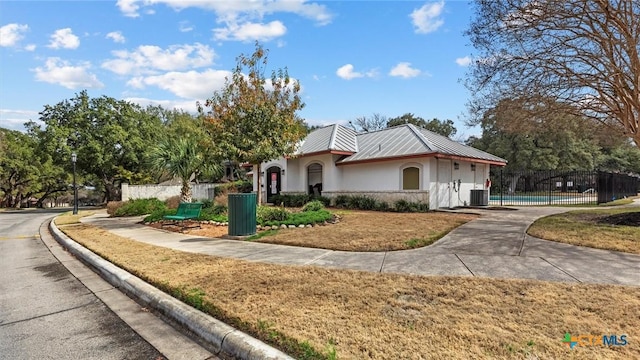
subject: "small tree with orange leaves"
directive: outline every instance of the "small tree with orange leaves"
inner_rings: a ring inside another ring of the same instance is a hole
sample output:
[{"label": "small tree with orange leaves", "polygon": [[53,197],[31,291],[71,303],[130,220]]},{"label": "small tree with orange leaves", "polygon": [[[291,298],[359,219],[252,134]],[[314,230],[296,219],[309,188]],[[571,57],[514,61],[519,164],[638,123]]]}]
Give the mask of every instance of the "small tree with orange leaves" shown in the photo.
[{"label": "small tree with orange leaves", "polygon": [[268,52],[256,41],[254,53],[250,56],[243,54],[237,57],[237,64],[231,77],[226,79],[224,88],[214,93],[212,97],[206,100],[203,106],[198,104],[199,113],[204,117],[207,130],[225,158],[242,163],[254,163],[254,175],[257,180],[258,203],[262,202],[262,194],[261,163],[293,154],[298,143],[305,135],[303,123],[296,113],[305,106],[299,95],[300,85],[298,81],[290,78],[286,68],[272,71],[270,79],[264,76]]}]

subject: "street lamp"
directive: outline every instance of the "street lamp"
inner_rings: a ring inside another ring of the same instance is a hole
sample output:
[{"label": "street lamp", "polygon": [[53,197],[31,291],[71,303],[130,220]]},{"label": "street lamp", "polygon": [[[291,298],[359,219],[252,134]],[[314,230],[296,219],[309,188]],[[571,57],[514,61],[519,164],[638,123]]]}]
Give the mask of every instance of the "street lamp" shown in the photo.
[{"label": "street lamp", "polygon": [[73,215],[77,215],[78,213],[78,197],[76,181],[76,167],[77,155],[75,152],[71,154],[71,158],[73,165],[73,180],[74,200],[73,211]]}]

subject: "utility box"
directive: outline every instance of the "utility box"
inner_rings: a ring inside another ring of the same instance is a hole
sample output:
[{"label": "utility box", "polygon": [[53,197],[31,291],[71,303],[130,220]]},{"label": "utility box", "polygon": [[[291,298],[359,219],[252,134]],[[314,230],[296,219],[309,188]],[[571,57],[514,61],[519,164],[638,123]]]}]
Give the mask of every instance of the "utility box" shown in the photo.
[{"label": "utility box", "polygon": [[229,236],[248,236],[256,234],[256,227],[257,223],[256,219],[257,209],[257,194],[253,193],[237,193],[235,194],[228,194],[228,232]]},{"label": "utility box", "polygon": [[473,206],[488,206],[489,197],[489,193],[488,190],[471,190],[470,199],[470,205]]}]

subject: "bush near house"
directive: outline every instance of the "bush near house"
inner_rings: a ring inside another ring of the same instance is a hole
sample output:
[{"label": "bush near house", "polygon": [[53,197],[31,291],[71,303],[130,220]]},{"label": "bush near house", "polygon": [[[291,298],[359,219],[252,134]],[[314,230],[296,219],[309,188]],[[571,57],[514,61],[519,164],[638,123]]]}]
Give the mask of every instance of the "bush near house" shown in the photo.
[{"label": "bush near house", "polygon": [[160,210],[166,210],[167,208],[166,204],[162,201],[155,198],[149,198],[147,199],[136,199],[125,202],[113,212],[112,216],[116,217],[131,216],[138,216],[153,213]]},{"label": "bush near house", "polygon": [[428,204],[424,203],[409,202],[409,201],[402,199],[395,201],[393,209],[388,203],[367,196],[359,195],[340,195],[335,198],[335,206],[339,208],[358,210],[388,211],[405,212],[425,212],[429,210]]},{"label": "bush near house", "polygon": [[321,196],[317,196],[305,194],[282,194],[278,195],[273,195],[273,202],[274,204],[286,207],[301,207],[310,202],[315,200],[321,202],[325,206],[329,206],[331,201],[329,198]]},{"label": "bush near house", "polygon": [[303,212],[316,211],[324,209],[325,205],[325,204],[318,200],[314,200],[305,204],[302,209]]}]

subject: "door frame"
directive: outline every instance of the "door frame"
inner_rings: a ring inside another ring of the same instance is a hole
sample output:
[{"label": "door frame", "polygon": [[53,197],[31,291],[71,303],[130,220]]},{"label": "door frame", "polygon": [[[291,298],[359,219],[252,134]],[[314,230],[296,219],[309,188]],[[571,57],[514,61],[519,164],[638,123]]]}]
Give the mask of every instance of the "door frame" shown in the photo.
[{"label": "door frame", "polygon": [[[270,166],[266,171],[266,203],[272,203],[273,195],[279,195],[281,191],[282,187],[281,174],[281,168],[277,166]],[[275,187],[275,193],[273,192],[274,188],[272,185],[273,180],[277,181],[276,182]]]}]

